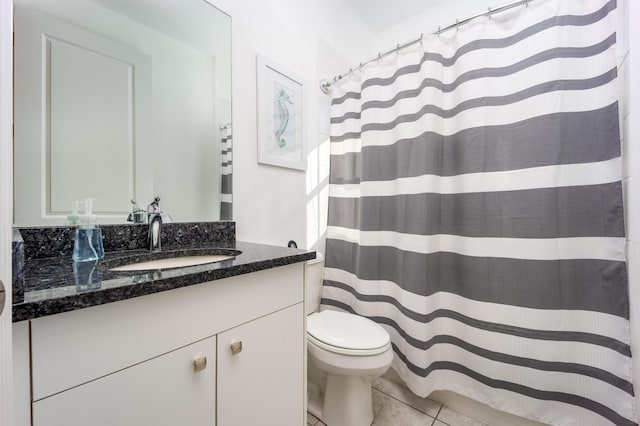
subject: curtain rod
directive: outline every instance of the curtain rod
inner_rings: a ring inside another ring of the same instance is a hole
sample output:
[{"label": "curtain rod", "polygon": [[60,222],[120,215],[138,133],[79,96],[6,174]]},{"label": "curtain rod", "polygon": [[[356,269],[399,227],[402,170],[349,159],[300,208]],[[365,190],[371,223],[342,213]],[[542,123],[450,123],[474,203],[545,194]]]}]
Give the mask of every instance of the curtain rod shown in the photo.
[{"label": "curtain rod", "polygon": [[[535,0],[519,0],[494,8],[489,7],[487,11],[470,16],[461,20],[456,19],[454,23],[441,27],[429,34],[433,35],[439,35],[444,32],[456,28],[482,16],[489,16],[523,5],[528,7],[528,3]],[[360,63],[356,70],[362,71],[363,67],[371,63],[378,61],[391,54],[396,53],[406,48],[422,42],[424,37],[424,33],[418,37],[407,42],[395,45],[396,47],[381,53],[374,57],[364,62]],[[329,93],[330,89],[334,84],[352,74],[354,70],[352,67],[348,72],[334,76],[331,80],[323,79],[320,82],[320,88],[325,94]]]}]

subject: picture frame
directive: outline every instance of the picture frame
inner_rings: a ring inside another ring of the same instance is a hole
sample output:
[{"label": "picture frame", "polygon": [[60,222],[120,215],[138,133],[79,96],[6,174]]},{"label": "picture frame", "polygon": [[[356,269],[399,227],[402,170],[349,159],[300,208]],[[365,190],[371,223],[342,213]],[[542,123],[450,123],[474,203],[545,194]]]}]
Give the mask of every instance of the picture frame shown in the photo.
[{"label": "picture frame", "polygon": [[271,165],[299,170],[306,170],[307,153],[304,135],[304,84],[302,78],[271,60],[263,55],[257,54],[257,127],[258,163]]}]

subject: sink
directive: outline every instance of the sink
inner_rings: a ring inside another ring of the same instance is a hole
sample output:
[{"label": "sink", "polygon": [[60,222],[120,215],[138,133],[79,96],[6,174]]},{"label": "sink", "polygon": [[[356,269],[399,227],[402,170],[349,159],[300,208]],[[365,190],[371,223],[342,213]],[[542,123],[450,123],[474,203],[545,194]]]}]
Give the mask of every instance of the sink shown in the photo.
[{"label": "sink", "polygon": [[119,272],[141,271],[148,270],[160,270],[193,266],[226,261],[234,258],[242,252],[230,249],[192,249],[190,250],[184,250],[166,251],[155,253],[138,254],[130,256],[113,259],[102,262],[102,267],[109,270]]},{"label": "sink", "polygon": [[115,271],[134,271],[156,269],[166,269],[200,265],[208,263],[218,262],[234,258],[234,256],[226,255],[207,255],[203,256],[187,256],[161,259],[139,262],[120,266],[109,269]]}]

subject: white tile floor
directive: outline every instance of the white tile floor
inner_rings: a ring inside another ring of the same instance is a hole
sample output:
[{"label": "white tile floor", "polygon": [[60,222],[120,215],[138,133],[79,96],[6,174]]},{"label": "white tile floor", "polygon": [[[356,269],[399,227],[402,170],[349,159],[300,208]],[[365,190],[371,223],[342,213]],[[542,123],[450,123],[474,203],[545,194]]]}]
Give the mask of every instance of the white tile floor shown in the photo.
[{"label": "white tile floor", "polygon": [[[483,423],[462,415],[451,409],[427,398],[420,398],[404,388],[384,378],[374,380],[373,387],[373,399],[374,419],[373,426],[488,426]],[[325,424],[309,413],[307,413],[307,426],[321,426]]]}]

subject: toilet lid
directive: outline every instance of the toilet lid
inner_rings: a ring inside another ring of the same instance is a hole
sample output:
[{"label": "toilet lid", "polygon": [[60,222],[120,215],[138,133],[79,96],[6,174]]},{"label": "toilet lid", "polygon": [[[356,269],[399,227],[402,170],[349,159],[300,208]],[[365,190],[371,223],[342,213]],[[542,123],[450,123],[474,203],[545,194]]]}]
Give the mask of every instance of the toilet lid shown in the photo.
[{"label": "toilet lid", "polygon": [[307,330],[308,334],[317,340],[333,347],[342,348],[352,350],[365,350],[382,348],[389,344],[390,337],[386,330],[376,323],[364,317],[358,315],[335,311],[327,310],[318,313],[314,313],[308,316],[307,321]]}]

